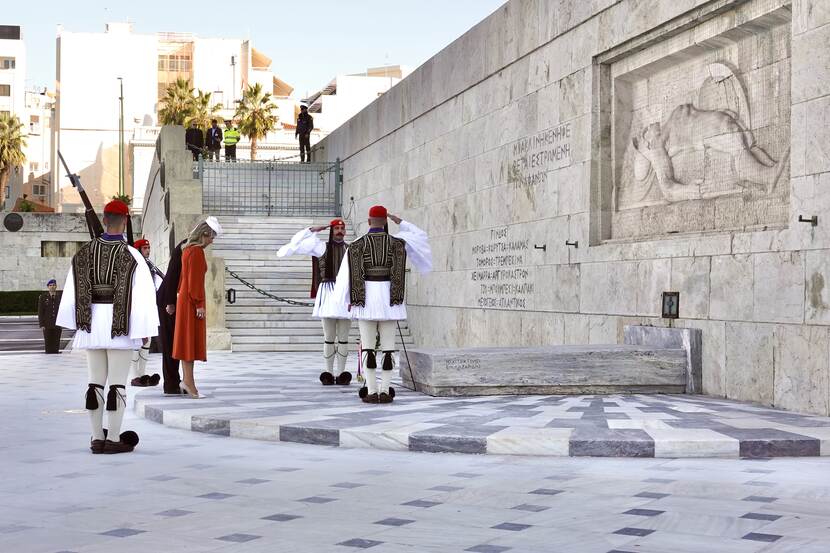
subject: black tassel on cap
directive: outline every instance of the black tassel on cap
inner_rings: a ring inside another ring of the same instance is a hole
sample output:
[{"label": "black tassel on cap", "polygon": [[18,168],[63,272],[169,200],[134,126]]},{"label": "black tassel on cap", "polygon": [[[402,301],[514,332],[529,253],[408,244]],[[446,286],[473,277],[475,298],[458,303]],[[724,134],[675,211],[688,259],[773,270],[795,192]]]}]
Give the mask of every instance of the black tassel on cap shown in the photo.
[{"label": "black tassel on cap", "polygon": [[124,399],[120,398],[117,390],[118,388],[125,389],[125,386],[121,385],[111,385],[107,396],[106,409],[108,411],[117,411],[117,403],[118,399]]},{"label": "black tassel on cap", "polygon": [[98,395],[95,388],[103,390],[104,386],[92,383],[89,383],[85,398],[86,402],[85,407],[89,410],[96,410],[99,406],[98,399]]}]

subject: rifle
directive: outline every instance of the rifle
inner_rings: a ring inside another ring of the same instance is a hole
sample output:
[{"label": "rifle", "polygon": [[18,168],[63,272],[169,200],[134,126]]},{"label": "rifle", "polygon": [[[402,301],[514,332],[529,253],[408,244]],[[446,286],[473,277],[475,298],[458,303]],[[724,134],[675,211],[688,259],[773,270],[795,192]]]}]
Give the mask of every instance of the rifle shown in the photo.
[{"label": "rifle", "polygon": [[[81,183],[79,176],[70,171],[60,151],[58,151],[59,158],[66,171],[67,176],[72,184],[77,190],[85,207],[85,217],[91,239],[101,236],[104,232],[104,228],[94,209],[88,196]],[[134,244],[131,216],[127,217],[127,237],[129,245]]]}]

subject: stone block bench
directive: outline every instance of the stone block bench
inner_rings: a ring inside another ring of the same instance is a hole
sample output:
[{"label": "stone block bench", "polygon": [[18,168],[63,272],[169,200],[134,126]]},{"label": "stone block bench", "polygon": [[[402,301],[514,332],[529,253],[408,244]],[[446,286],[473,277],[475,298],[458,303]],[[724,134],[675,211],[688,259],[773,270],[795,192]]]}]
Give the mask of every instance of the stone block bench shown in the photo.
[{"label": "stone block bench", "polygon": [[[400,376],[405,386],[413,390],[412,375],[415,381],[417,391],[434,396],[463,396],[517,394],[667,393],[695,392],[699,379],[700,331],[691,329],[660,329],[655,333],[648,327],[626,327],[626,344],[578,346],[512,347],[446,349],[410,349],[408,355],[400,354]],[[691,342],[697,346],[693,351],[687,345]]]}]

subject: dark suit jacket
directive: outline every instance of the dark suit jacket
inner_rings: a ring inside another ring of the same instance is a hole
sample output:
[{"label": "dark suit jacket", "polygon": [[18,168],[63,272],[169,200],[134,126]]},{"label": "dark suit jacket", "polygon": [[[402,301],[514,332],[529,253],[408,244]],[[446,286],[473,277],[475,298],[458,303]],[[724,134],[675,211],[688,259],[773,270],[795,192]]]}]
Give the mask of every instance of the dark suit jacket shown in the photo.
[{"label": "dark suit jacket", "polygon": [[40,327],[54,328],[59,306],[61,301],[62,291],[57,291],[54,300],[51,296],[49,292],[44,292],[40,295],[38,305],[38,318]]},{"label": "dark suit jacket", "polygon": [[187,146],[195,149],[200,150],[204,147],[204,134],[202,130],[198,128],[187,128],[185,137]]},{"label": "dark suit jacket", "polygon": [[182,265],[182,246],[185,242],[183,239],[174,249],[171,256],[164,279],[157,293],[157,302],[159,306],[176,305],[177,295]]}]

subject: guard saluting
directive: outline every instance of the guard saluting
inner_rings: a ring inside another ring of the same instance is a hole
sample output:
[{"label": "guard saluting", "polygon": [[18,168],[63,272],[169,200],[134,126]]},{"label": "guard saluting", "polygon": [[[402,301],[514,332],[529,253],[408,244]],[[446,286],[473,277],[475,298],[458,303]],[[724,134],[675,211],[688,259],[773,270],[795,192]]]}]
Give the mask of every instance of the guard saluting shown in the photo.
[{"label": "guard saluting", "polygon": [[[132,432],[120,433],[126,403],[125,386],[133,350],[141,346],[142,338],[156,336],[159,323],[154,301],[155,289],[147,264],[139,252],[125,243],[123,235],[129,214],[127,204],[115,199],[105,206],[103,221],[106,232],[81,247],[72,259],[56,323],[65,328],[76,329],[73,348],[86,350],[89,374],[85,408],[89,411],[92,429],[91,450],[94,454],[106,453],[110,454],[132,451],[139,438]],[[103,414],[105,405],[108,413],[108,434],[104,435]],[[105,396],[104,389],[108,383],[109,389]]]},{"label": "guard saluting", "polygon": [[[366,386],[358,393],[365,403],[391,403],[395,392],[390,388],[393,366],[392,355],[395,349],[395,329],[399,320],[406,320],[405,287],[406,262],[408,258],[416,270],[422,274],[432,270],[431,252],[426,233],[414,225],[390,214],[384,206],[373,206],[369,211],[369,231],[349,246],[337,276],[334,295],[340,302],[349,304],[352,317],[358,320],[366,374]],[[399,234],[390,236],[387,229],[387,217],[400,226]],[[383,353],[380,388],[376,379],[377,353]],[[378,333],[380,337],[380,352],[375,349]]]}]

